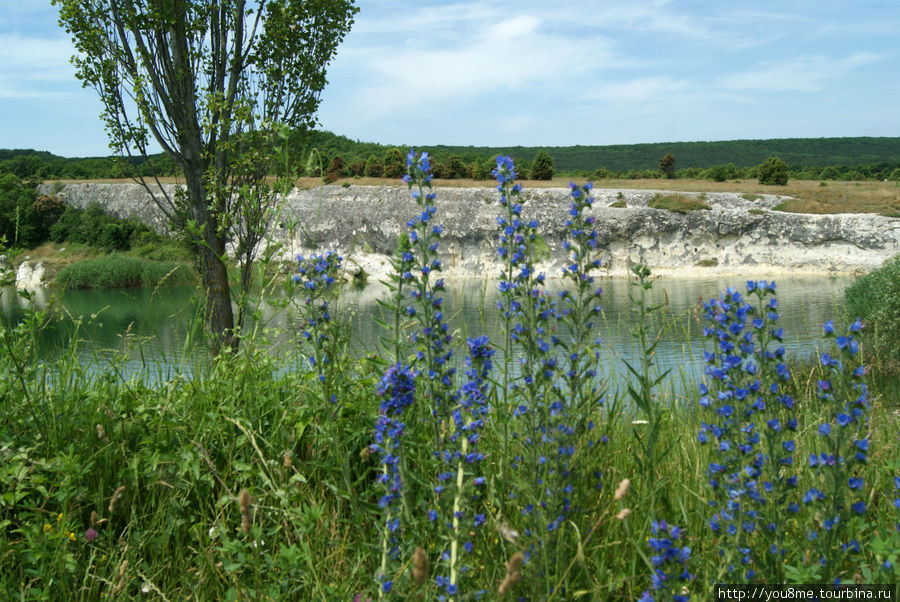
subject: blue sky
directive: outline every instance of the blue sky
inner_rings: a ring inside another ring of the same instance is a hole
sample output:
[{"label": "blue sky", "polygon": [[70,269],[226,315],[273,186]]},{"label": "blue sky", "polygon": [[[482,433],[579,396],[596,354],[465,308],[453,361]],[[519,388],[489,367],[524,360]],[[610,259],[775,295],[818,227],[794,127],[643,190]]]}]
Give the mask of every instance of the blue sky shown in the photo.
[{"label": "blue sky", "polygon": [[[896,0],[667,1],[607,0],[404,2],[396,0],[357,0],[361,11],[330,69],[319,117],[323,128],[356,139],[390,144],[515,145],[546,146],[785,137],[900,136],[900,3]],[[67,156],[109,155],[95,91],[81,88],[68,61],[73,49],[48,0],[0,0],[0,148],[36,148]]]}]

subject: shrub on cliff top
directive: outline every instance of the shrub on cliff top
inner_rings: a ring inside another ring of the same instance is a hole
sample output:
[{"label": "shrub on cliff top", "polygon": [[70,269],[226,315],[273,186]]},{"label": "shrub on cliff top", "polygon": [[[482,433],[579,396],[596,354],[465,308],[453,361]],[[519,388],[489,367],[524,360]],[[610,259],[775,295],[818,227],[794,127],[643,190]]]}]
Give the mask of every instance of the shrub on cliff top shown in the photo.
[{"label": "shrub on cliff top", "polygon": [[539,151],[536,155],[530,171],[530,178],[534,180],[551,180],[553,176],[554,170],[553,160],[549,153],[543,151]]},{"label": "shrub on cliff top", "polygon": [[759,183],[763,185],[786,185],[788,182],[788,174],[787,165],[785,161],[778,157],[769,157],[766,161],[759,166],[757,174]]}]

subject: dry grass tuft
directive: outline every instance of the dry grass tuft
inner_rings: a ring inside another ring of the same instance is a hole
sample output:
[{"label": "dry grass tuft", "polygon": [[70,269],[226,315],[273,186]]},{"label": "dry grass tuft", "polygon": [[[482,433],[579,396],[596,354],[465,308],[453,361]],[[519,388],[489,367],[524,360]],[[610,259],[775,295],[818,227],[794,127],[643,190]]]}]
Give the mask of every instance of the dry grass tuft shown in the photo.
[{"label": "dry grass tuft", "polygon": [[684,214],[690,211],[701,210],[710,210],[711,208],[703,199],[695,196],[676,194],[664,194],[658,193],[649,201],[648,206],[651,208],[667,210],[673,212]]}]

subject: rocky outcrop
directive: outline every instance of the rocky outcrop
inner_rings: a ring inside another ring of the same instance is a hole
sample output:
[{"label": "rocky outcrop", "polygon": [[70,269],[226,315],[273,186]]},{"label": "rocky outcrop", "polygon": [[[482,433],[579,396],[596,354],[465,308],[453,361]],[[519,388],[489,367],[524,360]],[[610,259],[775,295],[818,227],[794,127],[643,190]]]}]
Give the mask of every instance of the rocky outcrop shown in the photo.
[{"label": "rocky outcrop", "polygon": [[20,289],[33,290],[41,288],[44,284],[43,282],[45,270],[42,262],[38,262],[33,265],[30,261],[23,261],[16,270],[16,287]]},{"label": "rocky outcrop", "polygon": [[[624,273],[631,263],[645,262],[658,273],[765,273],[800,272],[811,273],[848,272],[872,269],[900,251],[900,219],[864,214],[810,215],[786,213],[772,210],[784,197],[765,195],[745,198],[734,193],[707,193],[703,199],[712,209],[679,213],[647,207],[656,191],[595,189],[593,213],[601,243],[608,249],[608,268],[612,274]],[[272,238],[286,242],[290,255],[335,249],[369,274],[381,275],[389,270],[388,260],[407,220],[418,211],[406,187],[326,186],[309,190],[294,190],[286,199],[285,222],[296,222],[296,229],[281,224]],[[496,255],[496,218],[500,213],[496,190],[481,188],[436,188],[438,213],[436,218],[445,228],[440,251],[447,276],[480,278],[500,274]],[[68,184],[55,193],[67,203],[83,207],[95,200],[119,216],[136,216],[163,232],[166,220],[141,188],[131,184]],[[541,268],[552,274],[566,261],[562,245],[568,201],[568,189],[533,189],[524,191],[524,219],[537,219],[550,252]]]}]

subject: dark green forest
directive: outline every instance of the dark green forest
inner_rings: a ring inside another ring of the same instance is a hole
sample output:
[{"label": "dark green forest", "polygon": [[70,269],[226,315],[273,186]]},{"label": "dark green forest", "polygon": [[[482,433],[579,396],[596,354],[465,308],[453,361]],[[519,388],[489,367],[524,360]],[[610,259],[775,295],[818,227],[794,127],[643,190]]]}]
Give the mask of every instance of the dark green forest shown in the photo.
[{"label": "dark green forest", "polygon": [[[660,169],[660,159],[670,153],[674,158],[674,177],[707,179],[719,181],[757,177],[757,168],[770,157],[778,157],[786,162],[791,179],[828,180],[900,180],[900,137],[854,137],[846,138],[785,139],[655,143],[627,145],[549,147],[526,147],[426,146],[433,156],[435,177],[488,179],[496,155],[511,155],[523,177],[531,177],[532,163],[540,151],[552,157],[552,174],[595,179],[666,177]],[[395,178],[402,174],[406,145],[392,146],[355,140],[325,131],[310,131],[295,136],[290,151],[293,173],[302,176],[322,176],[328,181],[355,176]],[[0,150],[0,174],[7,173],[25,179],[98,179],[131,177],[136,174],[167,176],[178,175],[172,161],[160,154],[147,159],[110,157],[67,158],[36,150]],[[545,164],[534,175],[542,180],[546,174]]]}]

